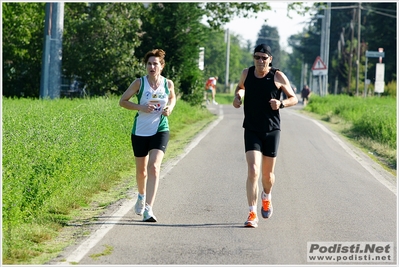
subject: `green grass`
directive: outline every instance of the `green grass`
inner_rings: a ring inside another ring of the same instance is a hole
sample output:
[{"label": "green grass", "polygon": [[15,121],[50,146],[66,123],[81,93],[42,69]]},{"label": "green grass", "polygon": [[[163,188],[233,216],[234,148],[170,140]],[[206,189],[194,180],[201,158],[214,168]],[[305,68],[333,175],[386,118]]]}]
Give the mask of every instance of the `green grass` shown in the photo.
[{"label": "green grass", "polygon": [[101,257],[109,255],[111,255],[113,251],[113,247],[112,247],[108,245],[104,245],[105,247],[104,251],[100,253],[96,254],[93,254],[89,256],[94,260],[98,260]]},{"label": "green grass", "polygon": [[[3,218],[3,264],[23,264],[42,263],[61,249],[52,243],[63,229],[78,217],[85,218],[81,210],[92,210],[93,199],[102,195],[108,195],[110,191],[115,190],[111,198],[100,197],[101,202],[97,203],[95,208],[99,213],[102,208],[119,199],[124,198],[127,190],[135,185],[131,175],[134,171],[134,159],[130,141],[131,128],[135,112],[121,108],[118,104],[119,99],[115,97],[110,98],[42,100],[26,99],[3,99],[3,160],[2,176],[3,180],[2,195],[3,206],[2,210]],[[165,160],[177,156],[193,136],[215,118],[207,109],[195,108],[179,100],[170,119],[171,136]]]},{"label": "green grass", "polygon": [[352,97],[345,95],[330,95],[323,97],[313,95],[304,110],[320,115],[322,119],[330,123],[339,125],[340,132],[357,143],[372,154],[388,168],[396,171],[397,165],[397,158],[396,154],[397,142],[397,115],[396,98],[388,97]]},{"label": "green grass", "polygon": [[223,104],[232,105],[234,98],[234,92],[230,93],[217,93],[215,96],[216,102],[220,104]]}]

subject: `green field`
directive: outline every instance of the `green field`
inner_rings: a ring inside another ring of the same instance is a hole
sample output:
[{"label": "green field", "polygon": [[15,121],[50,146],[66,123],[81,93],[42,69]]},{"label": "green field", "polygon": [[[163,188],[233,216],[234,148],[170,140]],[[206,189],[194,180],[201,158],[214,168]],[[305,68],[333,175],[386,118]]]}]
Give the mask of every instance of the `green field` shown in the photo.
[{"label": "green field", "polygon": [[[22,99],[3,99],[2,173],[3,183],[2,192],[3,264],[42,264],[58,255],[61,250],[72,242],[74,233],[68,238],[59,238],[74,224],[82,225],[100,213],[112,203],[127,197],[127,191],[135,186],[134,175],[134,159],[130,142],[130,135],[134,112],[121,108],[116,97],[109,98],[44,100]],[[338,131],[367,151],[371,151],[377,160],[384,163],[392,172],[396,172],[396,98],[360,98],[345,96],[332,96],[322,97],[312,96],[309,103],[303,111],[329,123]],[[204,108],[193,107],[182,101],[178,101],[170,120],[171,138],[165,157],[165,161],[178,156],[194,136],[216,118]],[[216,101],[220,104],[232,104],[233,94],[216,94]]]},{"label": "green field", "polygon": [[[115,185],[123,184],[114,197],[102,199],[96,206],[100,210],[118,199],[125,197],[127,189],[134,186],[134,159],[131,146],[130,136],[133,119],[135,112],[121,108],[116,97],[111,98],[43,100],[21,99],[3,99],[3,157],[2,161],[3,195],[3,264],[30,264],[40,258],[36,263],[41,264],[61,248],[48,244],[58,235],[59,231],[73,219],[75,210],[89,208],[94,198],[100,194],[109,192]],[[195,108],[179,100],[170,119],[171,136],[165,161],[177,156],[194,135],[216,118],[204,108]]]},{"label": "green field", "polygon": [[397,161],[397,111],[396,98],[388,97],[352,97],[345,95],[331,95],[324,97],[314,96],[310,97],[310,102],[303,110],[319,116],[317,117],[329,123],[336,130],[345,136],[360,147],[389,170],[396,175]]}]

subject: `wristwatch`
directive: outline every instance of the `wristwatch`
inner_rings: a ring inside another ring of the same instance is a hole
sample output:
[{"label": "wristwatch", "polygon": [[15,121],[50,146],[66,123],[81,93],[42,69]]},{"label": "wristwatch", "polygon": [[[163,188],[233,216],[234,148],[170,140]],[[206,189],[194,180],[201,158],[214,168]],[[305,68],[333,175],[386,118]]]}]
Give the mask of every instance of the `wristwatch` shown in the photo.
[{"label": "wristwatch", "polygon": [[280,105],[279,109],[283,109],[285,106],[282,100],[280,103]]}]

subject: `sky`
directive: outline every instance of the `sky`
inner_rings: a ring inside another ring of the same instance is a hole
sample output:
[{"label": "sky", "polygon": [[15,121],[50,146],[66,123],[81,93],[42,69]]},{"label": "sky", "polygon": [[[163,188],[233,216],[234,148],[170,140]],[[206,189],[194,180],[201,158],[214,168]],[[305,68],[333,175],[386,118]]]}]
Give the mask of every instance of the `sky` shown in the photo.
[{"label": "sky", "polygon": [[[290,15],[292,19],[288,18],[287,13],[287,8],[288,2],[273,1],[275,2],[269,2],[273,10],[266,11],[258,14],[256,18],[235,18],[229,23],[225,25],[225,29],[229,29],[230,34],[241,35],[244,43],[249,39],[254,45],[256,41],[258,33],[263,25],[265,24],[264,19],[267,18],[266,25],[273,27],[277,27],[280,38],[280,48],[288,52],[292,52],[292,49],[288,47],[287,39],[292,35],[302,32],[302,30],[306,25],[310,18],[310,13],[304,16],[296,14],[296,11],[290,11]],[[311,2],[307,2],[307,6],[311,5]]]}]

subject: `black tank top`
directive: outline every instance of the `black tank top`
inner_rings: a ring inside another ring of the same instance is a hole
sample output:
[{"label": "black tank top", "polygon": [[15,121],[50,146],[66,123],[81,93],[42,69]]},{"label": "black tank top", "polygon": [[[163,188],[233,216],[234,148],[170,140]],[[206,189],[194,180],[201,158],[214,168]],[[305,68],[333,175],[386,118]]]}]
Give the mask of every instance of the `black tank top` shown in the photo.
[{"label": "black tank top", "polygon": [[244,101],[243,105],[244,109],[244,117],[243,128],[258,132],[269,132],[275,130],[280,130],[280,117],[279,110],[272,110],[269,101],[272,99],[280,100],[281,92],[276,86],[274,82],[274,73],[279,69],[272,68],[266,76],[262,78],[257,78],[254,73],[255,69],[255,65],[249,68],[246,79],[244,83],[245,89]]}]

